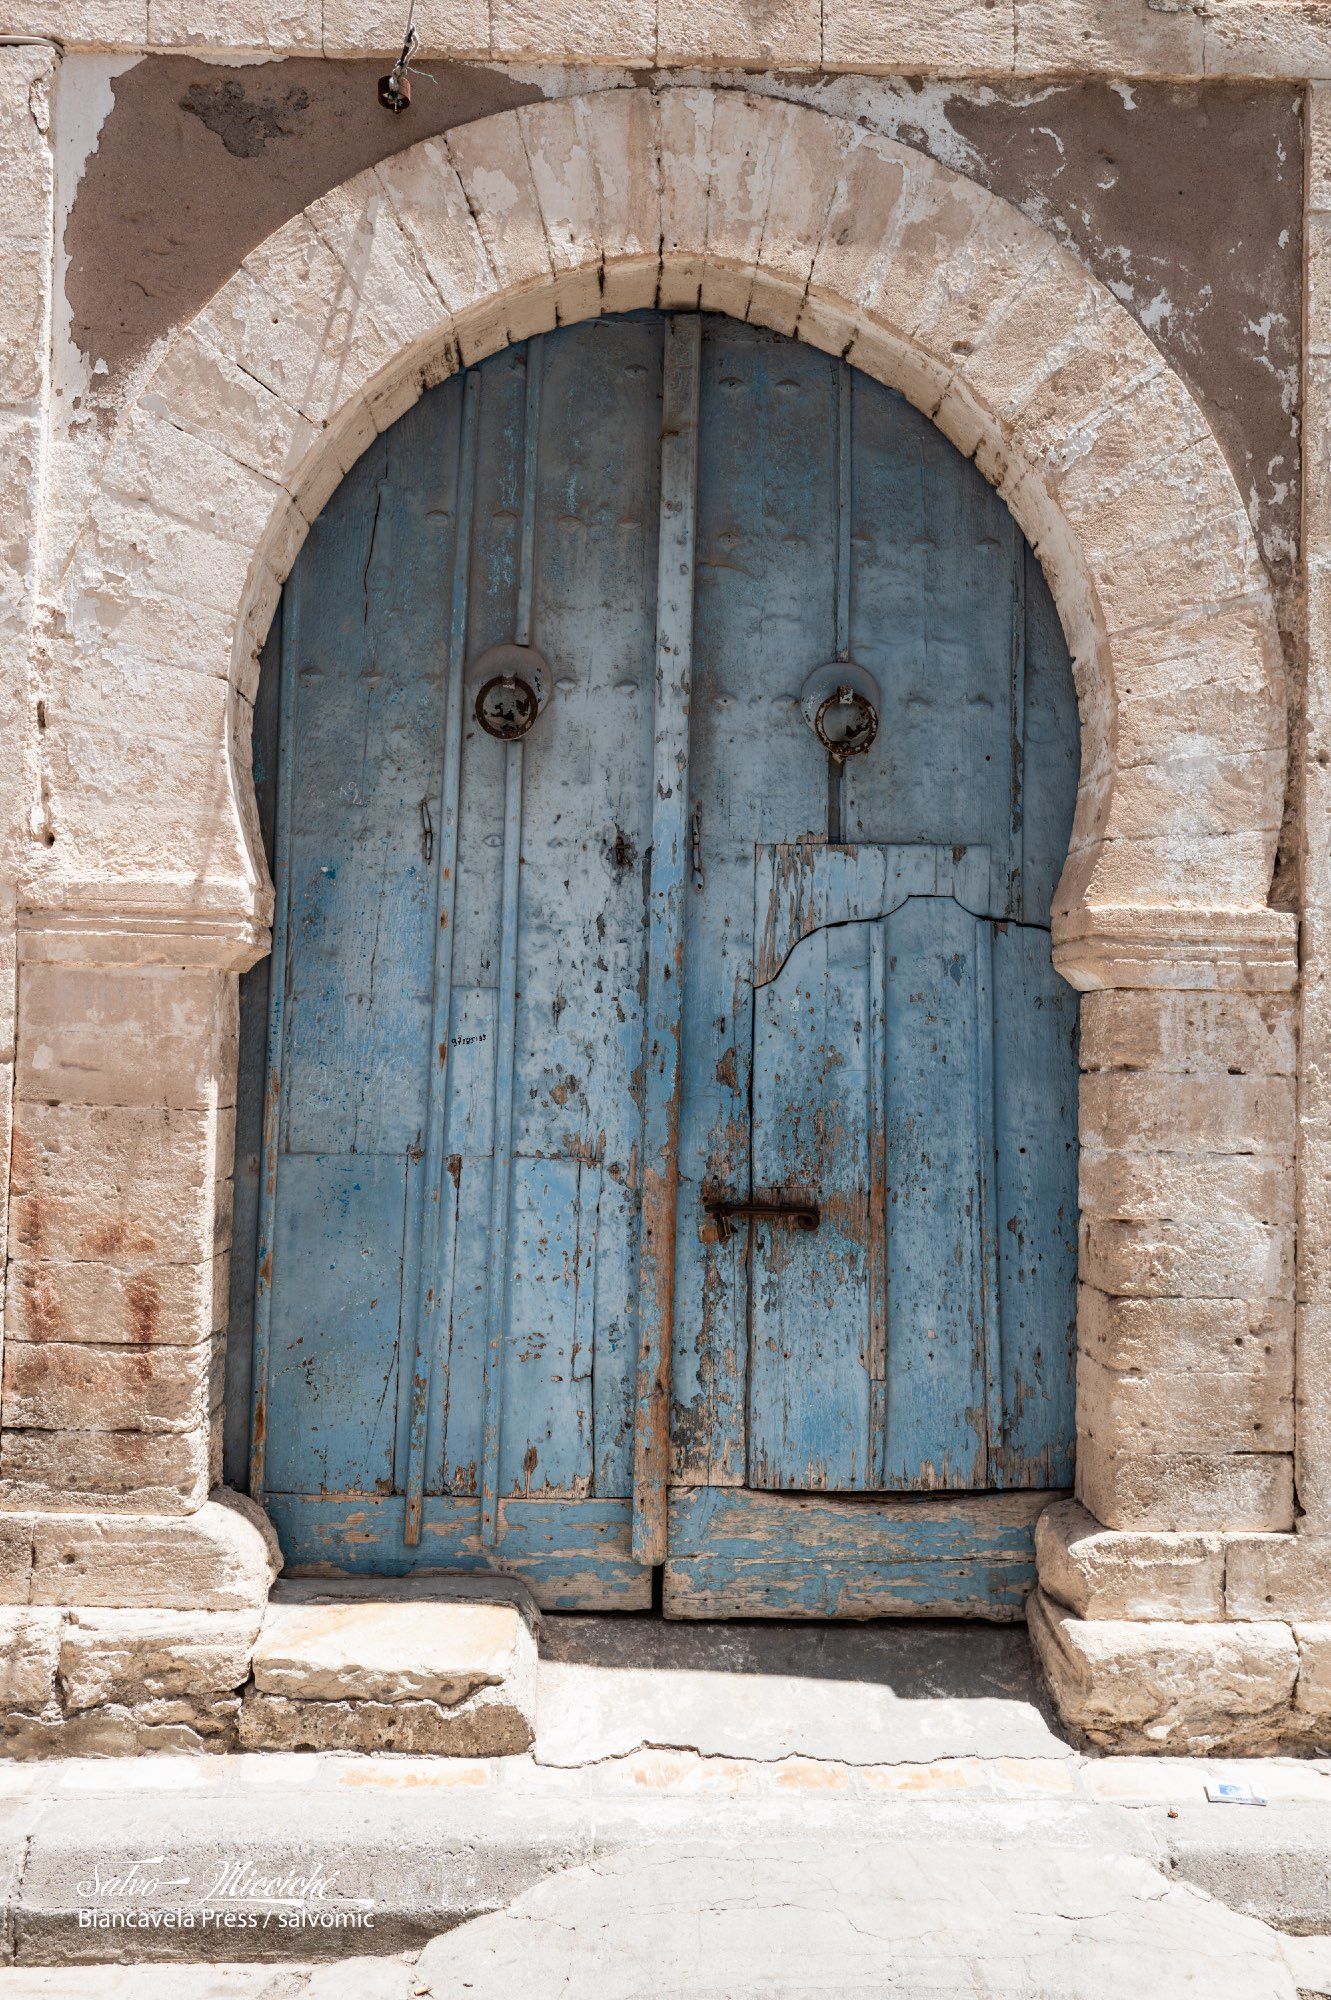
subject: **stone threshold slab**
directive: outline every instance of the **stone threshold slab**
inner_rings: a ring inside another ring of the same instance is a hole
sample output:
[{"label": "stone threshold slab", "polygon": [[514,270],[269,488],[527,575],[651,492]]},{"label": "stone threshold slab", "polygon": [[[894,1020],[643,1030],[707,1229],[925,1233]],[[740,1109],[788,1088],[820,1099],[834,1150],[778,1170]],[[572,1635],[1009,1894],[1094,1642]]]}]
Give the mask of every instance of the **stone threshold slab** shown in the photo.
[{"label": "stone threshold slab", "polygon": [[240,1705],[239,1742],[248,1750],[363,1750],[485,1757],[522,1753],[533,1741],[536,1712],[537,1635],[541,1617],[524,1586],[501,1579],[438,1578],[279,1581],[273,1588],[253,1650],[251,1677]]}]

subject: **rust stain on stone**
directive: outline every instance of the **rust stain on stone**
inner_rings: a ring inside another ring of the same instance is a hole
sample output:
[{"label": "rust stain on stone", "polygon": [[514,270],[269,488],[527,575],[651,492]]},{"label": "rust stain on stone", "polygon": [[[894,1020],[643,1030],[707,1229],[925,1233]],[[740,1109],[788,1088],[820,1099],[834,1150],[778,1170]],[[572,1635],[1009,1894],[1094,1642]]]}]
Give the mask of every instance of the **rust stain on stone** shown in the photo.
[{"label": "rust stain on stone", "polygon": [[33,1145],[22,1125],[16,1122],[11,1133],[11,1150],[10,1173],[11,1194],[16,1195],[25,1192],[31,1187],[35,1169],[35,1154]]},{"label": "rust stain on stone", "polygon": [[382,63],[301,59],[231,68],[184,58],[147,58],[113,80],[113,105],[85,168],[65,231],[72,338],[90,365],[101,361],[113,381],[170,329],[190,319],[231,275],[251,249],[321,194],[391,154],[455,126],[541,98],[542,91],[483,65],[431,64],[436,86],[418,88],[408,113],[388,118],[374,94]]},{"label": "rust stain on stone", "polygon": [[24,1299],[25,1337],[37,1341],[59,1340],[68,1334],[68,1323],[59,1305],[57,1295],[46,1274],[40,1270],[20,1274],[19,1285]]},{"label": "rust stain on stone", "polygon": [[124,1249],[127,1236],[127,1225],[122,1221],[113,1221],[102,1225],[90,1232],[86,1240],[87,1249],[90,1255],[98,1258],[114,1256]]},{"label": "rust stain on stone", "polygon": [[128,1281],[124,1290],[133,1338],[146,1344],[156,1339],[161,1313],[160,1291],[154,1279],[146,1274],[139,1274]]}]

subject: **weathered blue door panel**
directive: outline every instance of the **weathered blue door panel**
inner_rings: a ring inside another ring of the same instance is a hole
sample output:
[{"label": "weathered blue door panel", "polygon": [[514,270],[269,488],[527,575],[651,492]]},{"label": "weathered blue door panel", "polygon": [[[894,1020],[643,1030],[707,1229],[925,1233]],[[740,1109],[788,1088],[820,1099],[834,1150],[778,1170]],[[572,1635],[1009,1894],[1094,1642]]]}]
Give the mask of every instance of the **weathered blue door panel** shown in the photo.
[{"label": "weathered blue door panel", "polygon": [[750,1486],[814,1491],[939,1490],[1030,1484],[1053,1487],[1066,1477],[1075,1263],[1075,1002],[1050,965],[1046,932],[971,913],[989,900],[988,849],[793,845],[760,849],[756,866],[752,1191],[820,1205],[814,1234],[756,1222],[751,1243]]},{"label": "weathered blue door panel", "polygon": [[987,963],[988,924],[947,898],[911,898],[882,923],[881,962],[885,979],[885,1168],[889,1374],[886,1429],[879,1481],[888,1490],[968,1488],[984,1486],[987,1457],[987,1344],[992,1320],[992,1225],[987,1185],[992,1175],[992,1005]]},{"label": "weathered blue door panel", "polygon": [[419,1137],[432,985],[432,911],[423,817],[436,795],[442,751],[442,684],[437,633],[443,611],[438,572],[451,566],[451,503],[456,473],[457,425],[451,409],[442,424],[421,404],[361,460],[313,529],[285,607],[294,710],[285,723],[296,738],[285,890],[291,907],[282,1062],[284,1151],[405,1152]]},{"label": "weathered blue door panel", "polygon": [[282,1198],[273,1248],[273,1313],[282,1331],[269,1371],[267,1471],[273,1490],[315,1490],[333,1493],[392,1491],[399,1357],[399,1319],[405,1212],[405,1162],[401,1156],[291,1155],[282,1164]]},{"label": "weathered blue door panel", "polygon": [[852,924],[816,929],[794,947],[776,978],[756,991],[754,1007],[752,1150],[754,1193],[814,1202],[821,1213],[817,1231],[759,1222],[753,1227],[749,1393],[749,1485],[800,1490],[860,1490],[877,1485],[877,1463],[871,1463],[873,1280],[882,1276],[871,1239],[871,1069],[876,1022],[871,995],[871,926]]},{"label": "weathered blue door panel", "polygon": [[[288,1526],[335,1495],[407,1494],[401,1562],[439,1560],[427,1496],[479,1496],[492,1426],[500,1497],[548,1497],[568,1514],[569,1552],[587,1602],[639,1600],[650,1585],[612,1545],[617,1520],[627,1538],[636,1329],[633,1262],[640,1163],[644,866],[648,851],[662,321],[651,318],[575,328],[486,363],[469,420],[460,379],[429,395],[356,467],[315,528],[284,596],[286,793],[273,858],[285,915],[279,1042],[280,1112],[270,1149],[272,1271],[262,1404],[264,1496]],[[517,756],[476,722],[477,663],[488,646],[518,637],[540,645],[554,681],[549,708]],[[465,677],[453,793],[441,792],[449,695],[447,629],[456,615],[454,533],[461,517]],[[575,1517],[590,1503],[623,1502],[600,1526],[590,1559]],[[424,1187],[431,1102],[442,1125],[437,1193]],[[495,1296],[506,1317],[492,1382],[486,1361]],[[368,1186],[395,1189],[393,1217],[369,1208]],[[500,940],[511,923],[517,960],[504,975]],[[502,1521],[493,1553],[458,1557],[504,1565]],[[418,1429],[421,1502],[409,1500]],[[446,953],[436,950],[436,912],[451,929]],[[508,1195],[496,1236],[496,1171]]]},{"label": "weathered blue door panel", "polygon": [[994,1079],[999,1317],[1002,1339],[1001,1429],[990,1452],[989,1483],[995,1486],[1069,1487],[1073,1475],[1075,1317],[1077,1254],[1077,1131],[1076,995],[1052,969],[1047,932],[1031,926],[995,925],[993,943]]},{"label": "weathered blue door panel", "polygon": [[[845,765],[843,838],[873,842],[985,843],[1004,856],[1012,836],[1020,738],[1021,598],[1025,543],[1005,504],[937,429],[904,399],[854,375],[850,617],[850,652],[875,675],[882,697],[882,727],[873,748]],[[772,837],[794,838],[794,827]]]},{"label": "weathered blue door panel", "polygon": [[1035,1574],[1033,1535],[1035,1519],[1048,1501],[1047,1493],[992,1494],[963,1500],[918,1496],[908,1499],[862,1496],[849,1502],[825,1495],[771,1494],[713,1487],[676,1489],[672,1496],[672,1534],[664,1584],[666,1608],[675,1616],[862,1619],[889,1616],[984,1616],[1001,1621],[1020,1621]]},{"label": "weathered blue door panel", "polygon": [[733,1187],[748,1171],[752,1020],[754,847],[757,841],[797,839],[826,827],[827,773],[800,714],[797,694],[809,669],[834,651],[836,627],[837,435],[838,364],[831,357],[729,321],[709,320],[702,356],[690,785],[692,812],[691,890],[685,912],[684,1083],[681,1105],[673,1360],[672,1458],[675,1477],[688,1483],[743,1484],[747,1457],[748,1307],[744,1236],[717,1237],[701,1205],[707,1189]]},{"label": "weathered blue door panel", "polygon": [[[644,1604],[651,1578],[629,1549],[662,1553],[652,1343],[668,1336],[671,1498],[667,1598],[675,1610],[976,1606],[1005,1617],[1019,1601],[1035,1501],[949,1500],[957,1515],[875,1514],[882,1556],[841,1552],[837,1497],[1050,1489],[1070,1478],[1075,1257],[1075,999],[1051,969],[1047,923],[1077,784],[1077,727],[1066,649],[1039,569],[999,498],[916,410],[830,357],[747,325],[646,314],[568,328],[503,353],[425,396],[353,469],[314,527],[285,592],[256,711],[256,774],[278,895],[275,958],[246,982],[239,1112],[230,1402],[246,1391],[253,1334],[257,1480],[294,1564],[386,1574],[416,1567],[514,1568],[552,1605]],[[831,658],[853,658],[877,677],[882,725],[870,750],[834,770],[799,707],[805,676]],[[474,713],[488,646],[535,644],[549,664],[549,702],[520,743],[494,740]],[[818,1230],[717,1222],[717,1202],[759,1198],[816,1205]],[[648,1087],[678,1020],[679,1090],[658,1105]],[[230,1476],[243,1478],[244,1430],[228,1408]]]}]

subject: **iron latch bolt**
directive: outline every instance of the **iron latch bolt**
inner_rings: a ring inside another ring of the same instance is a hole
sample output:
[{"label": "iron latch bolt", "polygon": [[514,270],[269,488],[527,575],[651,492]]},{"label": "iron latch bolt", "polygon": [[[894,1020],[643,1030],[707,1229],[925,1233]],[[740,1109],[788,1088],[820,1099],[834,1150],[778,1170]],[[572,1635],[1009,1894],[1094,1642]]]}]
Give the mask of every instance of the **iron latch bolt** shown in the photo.
[{"label": "iron latch bolt", "polygon": [[815,1203],[779,1198],[734,1199],[718,1194],[703,1194],[703,1209],[716,1222],[718,1236],[722,1241],[730,1236],[738,1222],[761,1222],[805,1232],[816,1230],[820,1223],[820,1209]]}]

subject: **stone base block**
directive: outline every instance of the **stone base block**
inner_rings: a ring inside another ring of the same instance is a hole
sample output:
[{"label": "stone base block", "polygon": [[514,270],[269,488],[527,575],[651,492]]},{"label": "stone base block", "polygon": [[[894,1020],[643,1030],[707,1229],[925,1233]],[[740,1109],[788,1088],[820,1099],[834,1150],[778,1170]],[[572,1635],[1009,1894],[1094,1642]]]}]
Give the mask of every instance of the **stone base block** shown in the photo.
[{"label": "stone base block", "polygon": [[1295,1624],[1294,1633],[1299,1655],[1300,1669],[1295,1698],[1295,1709],[1304,1733],[1310,1744],[1320,1748],[1331,1746],[1331,1621]]},{"label": "stone base block", "polygon": [[1043,1592],[1086,1620],[1157,1620],[1200,1622],[1222,1619],[1225,1614],[1225,1546],[1220,1534],[1107,1530],[1075,1500],[1053,1503],[1038,1519],[1036,1535],[1037,1568]]},{"label": "stone base block", "polygon": [[1095,1439],[1078,1437],[1076,1496],[1098,1520],[1120,1528],[1170,1532],[1282,1532],[1294,1527],[1293,1458],[1287,1453],[1229,1453],[1214,1455],[1184,1452],[1138,1453],[1100,1448]]},{"label": "stone base block", "polygon": [[0,1607],[0,1750],[11,1756],[135,1754],[150,1750],[235,1749],[241,1690],[246,1682],[261,1612],[188,1611],[141,1608],[58,1609],[50,1607]]},{"label": "stone base block", "polygon": [[4,1560],[4,1596],[12,1601],[47,1605],[241,1610],[263,1606],[281,1565],[281,1554],[271,1522],[263,1511],[245,1496],[219,1488],[199,1510],[187,1516],[131,1516],[78,1513],[0,1514]]},{"label": "stone base block", "polygon": [[376,1701],[294,1700],[249,1692],[240,1707],[239,1746],[248,1751],[402,1752],[407,1754],[482,1757],[521,1754],[531,1747],[534,1730],[533,1705],[520,1703],[510,1689],[485,1689],[453,1708],[429,1701],[380,1702]]},{"label": "stone base block", "polygon": [[266,1515],[246,1498],[220,1489],[195,1514],[183,1517],[0,1512],[0,1598],[0,1681],[0,1754],[129,1755],[147,1750],[235,1749],[241,1695],[268,1594],[282,1561],[275,1535]]},{"label": "stone base block", "polygon": [[1090,1745],[1120,1752],[1171,1754],[1259,1754],[1300,1739],[1307,1725],[1293,1710],[1300,1665],[1294,1633],[1288,1625],[1274,1621],[1200,1623],[1078,1618],[1038,1588],[1027,1602],[1030,1635],[1063,1720]]},{"label": "stone base block", "polygon": [[56,1611],[33,1611],[26,1607],[0,1606],[0,1711],[23,1710],[40,1712],[53,1700],[60,1645],[62,1619]]},{"label": "stone base block", "polygon": [[235,1751],[238,1747],[239,1695],[209,1701],[180,1698],[169,1700],[148,1699],[131,1704],[112,1704],[77,1714],[10,1714],[3,1717],[0,1753],[13,1758],[93,1756],[135,1756],[150,1752],[189,1753]]},{"label": "stone base block", "polygon": [[1278,1618],[1315,1623],[1331,1619],[1331,1538],[1302,1533],[1278,1535],[1236,1535],[1226,1538],[1226,1613],[1231,1618],[1263,1619]]},{"label": "stone base block", "polygon": [[528,1749],[534,1735],[537,1612],[523,1587],[489,1579],[399,1579],[333,1584],[296,1582],[276,1587],[253,1654],[253,1682],[241,1706],[240,1740],[247,1749],[380,1750],[479,1756],[514,1754]]},{"label": "stone base block", "polygon": [[63,1707],[70,1714],[119,1705],[132,1707],[156,1701],[185,1700],[204,1703],[236,1694],[246,1684],[261,1612],[158,1611],[149,1616],[140,1609],[81,1609],[69,1613],[61,1632],[58,1672]]}]

